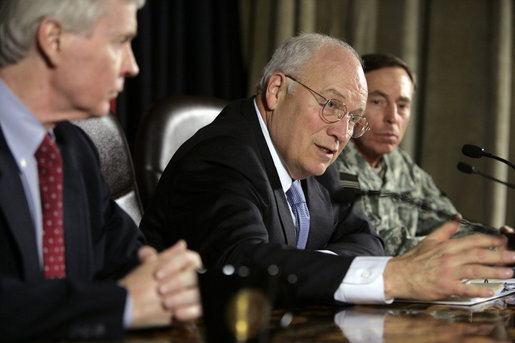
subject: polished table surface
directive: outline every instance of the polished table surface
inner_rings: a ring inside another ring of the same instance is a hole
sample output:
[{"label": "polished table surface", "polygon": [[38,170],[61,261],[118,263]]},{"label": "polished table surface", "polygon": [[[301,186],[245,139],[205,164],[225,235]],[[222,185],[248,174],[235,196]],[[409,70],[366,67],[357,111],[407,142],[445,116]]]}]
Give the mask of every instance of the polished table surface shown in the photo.
[{"label": "polished table surface", "polygon": [[[283,343],[320,342],[324,343],[341,342],[515,342],[515,293],[509,296],[472,306],[457,306],[399,303],[383,306],[375,305],[339,307],[309,307],[289,310],[274,310],[270,324],[269,343]],[[182,324],[168,328],[127,332],[124,342],[144,343],[142,342],[205,343],[203,324],[201,320],[195,323]]]}]

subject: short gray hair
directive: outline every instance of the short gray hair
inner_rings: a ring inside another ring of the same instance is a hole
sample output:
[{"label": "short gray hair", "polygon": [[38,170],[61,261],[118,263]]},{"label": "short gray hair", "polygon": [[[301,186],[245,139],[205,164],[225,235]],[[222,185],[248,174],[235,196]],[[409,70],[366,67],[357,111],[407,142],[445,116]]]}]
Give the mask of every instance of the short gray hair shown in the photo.
[{"label": "short gray hair", "polygon": [[353,53],[361,63],[361,59],[358,53],[347,43],[339,39],[327,35],[316,33],[305,33],[292,37],[283,42],[275,51],[271,59],[264,68],[263,73],[257,85],[257,94],[261,94],[265,92],[268,83],[270,78],[275,72],[279,72],[296,77],[299,77],[302,68],[320,48],[329,45],[336,45],[344,47]]},{"label": "short gray hair", "polygon": [[[81,33],[86,32],[93,27],[102,13],[106,0],[0,0],[0,68],[8,65],[17,63],[26,56],[35,39],[37,29],[44,18],[50,16],[55,18],[61,20],[64,29],[77,33]],[[133,3],[137,5],[138,9],[144,6],[146,0],[124,0]]]}]

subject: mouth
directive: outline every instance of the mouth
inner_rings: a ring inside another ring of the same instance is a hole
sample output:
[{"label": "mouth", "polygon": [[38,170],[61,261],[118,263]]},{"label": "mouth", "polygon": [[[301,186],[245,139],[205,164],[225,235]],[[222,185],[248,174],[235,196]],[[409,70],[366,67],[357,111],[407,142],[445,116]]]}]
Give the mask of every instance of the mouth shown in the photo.
[{"label": "mouth", "polygon": [[331,157],[335,154],[337,153],[337,149],[333,149],[319,145],[316,145],[318,149],[324,153],[326,155],[330,155]]},{"label": "mouth", "polygon": [[377,133],[376,135],[380,137],[382,137],[388,139],[397,139],[398,135],[395,133],[387,132],[385,133]]}]

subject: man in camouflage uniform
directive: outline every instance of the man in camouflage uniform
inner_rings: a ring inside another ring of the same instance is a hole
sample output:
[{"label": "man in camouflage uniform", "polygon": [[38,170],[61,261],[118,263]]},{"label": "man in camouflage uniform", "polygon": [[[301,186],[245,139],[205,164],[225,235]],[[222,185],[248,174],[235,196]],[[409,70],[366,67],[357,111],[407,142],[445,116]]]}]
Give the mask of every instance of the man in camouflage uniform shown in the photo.
[{"label": "man in camouflage uniform", "polygon": [[[408,198],[415,199],[431,209],[424,209],[405,200],[401,200],[391,196],[381,196],[375,195],[361,196],[356,199],[359,207],[363,210],[384,240],[386,254],[394,256],[403,254],[415,246],[428,234],[450,219],[440,213],[457,214],[456,210],[449,199],[436,187],[430,175],[416,165],[407,153],[398,148],[410,118],[410,106],[416,83],[414,75],[405,63],[395,56],[380,54],[363,55],[365,75],[368,85],[369,96],[367,101],[366,116],[370,125],[370,131],[348,143],[336,162],[339,170],[342,184],[347,187],[354,187],[366,191],[370,190],[403,194],[404,199]],[[492,228],[487,228],[477,225],[461,225],[457,236],[479,231],[493,233],[499,230]]]}]

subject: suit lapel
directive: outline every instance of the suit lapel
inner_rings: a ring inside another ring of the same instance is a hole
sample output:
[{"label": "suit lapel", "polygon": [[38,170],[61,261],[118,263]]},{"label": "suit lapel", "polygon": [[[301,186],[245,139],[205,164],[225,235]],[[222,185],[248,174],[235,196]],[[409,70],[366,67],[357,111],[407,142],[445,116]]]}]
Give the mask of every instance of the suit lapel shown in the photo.
[{"label": "suit lapel", "polygon": [[290,210],[288,206],[286,198],[281,188],[277,189],[277,187],[274,191],[274,195],[279,216],[283,229],[285,239],[287,245],[291,246],[296,247],[296,231]]},{"label": "suit lapel", "polygon": [[333,210],[331,203],[330,196],[327,189],[321,187],[320,183],[313,176],[303,181],[303,188],[310,214],[310,229],[308,239],[306,246],[307,249],[311,248],[321,249],[319,248],[324,247],[331,238],[335,224]]},{"label": "suit lapel", "polygon": [[83,194],[86,194],[84,181],[81,172],[78,167],[77,154],[77,150],[70,141],[73,141],[67,136],[71,133],[58,125],[55,132],[58,145],[62,156],[64,177],[63,180],[63,223],[65,239],[67,277],[76,280],[90,280],[91,276],[92,263],[91,258],[93,253],[92,251],[91,236],[88,229],[90,225],[89,213],[87,213],[87,200]]},{"label": "suit lapel", "polygon": [[255,127],[256,137],[255,141],[259,152],[262,157],[263,164],[268,176],[271,185],[273,189],[276,207],[282,227],[285,241],[288,246],[296,247],[296,232],[291,213],[284,193],[280,181],[278,174],[260,126],[254,106],[254,98],[251,98],[250,101],[246,102],[246,113],[247,113],[252,126]]},{"label": "suit lapel", "polygon": [[4,217],[8,226],[6,230],[10,231],[17,245],[18,250],[21,256],[24,276],[27,281],[33,281],[42,278],[42,274],[40,266],[35,235],[35,229],[32,218],[25,195],[24,189],[20,179],[17,165],[8,148],[3,135],[0,129],[0,211]]}]

